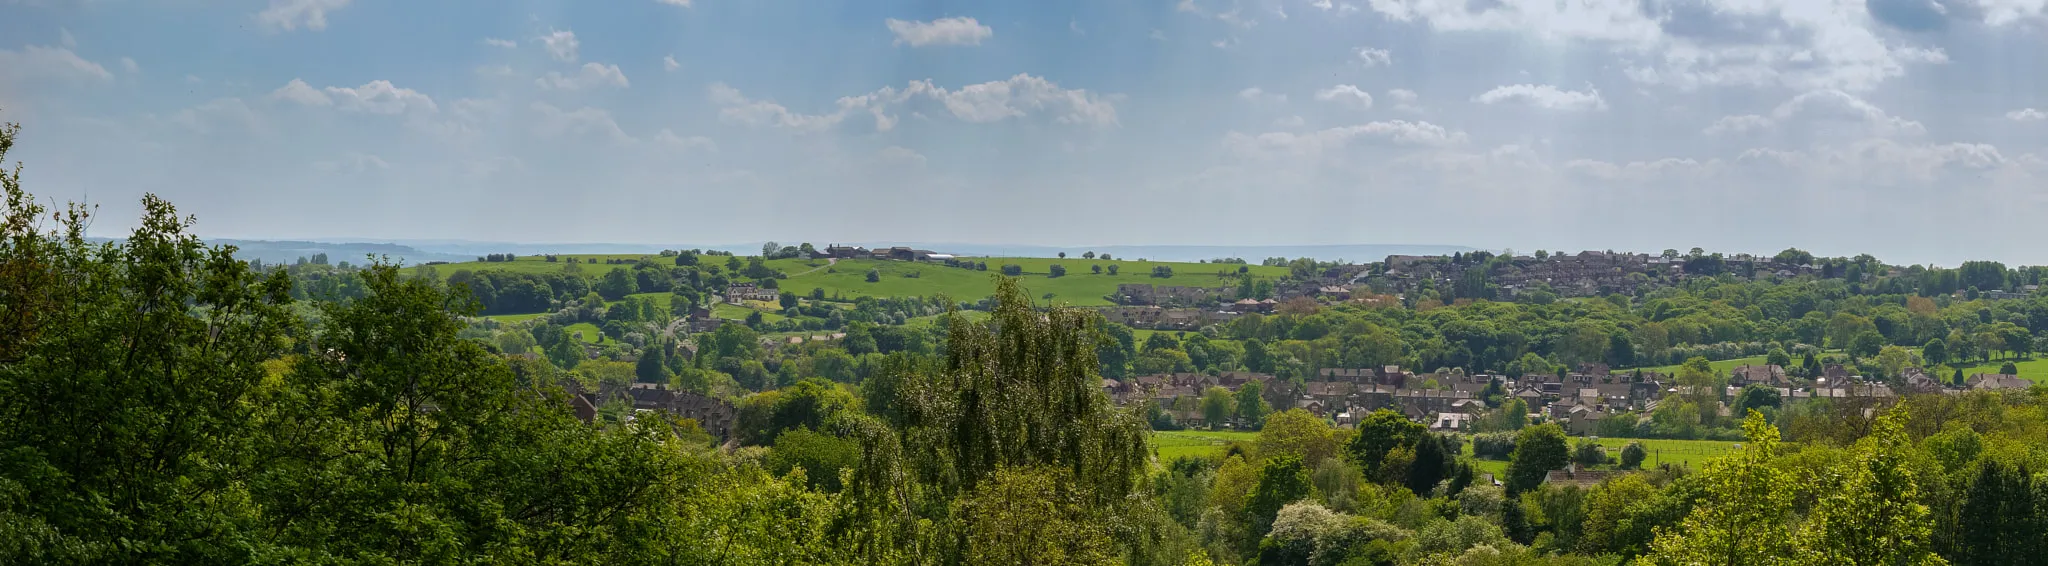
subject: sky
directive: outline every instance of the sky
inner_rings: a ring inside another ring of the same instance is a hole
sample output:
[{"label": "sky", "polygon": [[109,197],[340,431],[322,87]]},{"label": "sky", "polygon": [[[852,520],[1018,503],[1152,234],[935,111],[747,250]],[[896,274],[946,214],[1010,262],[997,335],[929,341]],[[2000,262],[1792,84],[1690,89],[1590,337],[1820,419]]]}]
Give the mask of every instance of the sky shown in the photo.
[{"label": "sky", "polygon": [[1030,244],[1453,244],[1495,249],[1772,252],[1794,246],[1828,256],[1870,253],[1893,263],[2048,262],[2037,226],[2048,202],[2048,0],[1111,0],[1007,2],[770,0],[432,1],[349,0],[0,0],[0,120],[20,123],[25,186],[41,197],[100,205],[94,232],[115,237],[135,224],[143,193],[155,193],[196,217],[200,234],[219,238],[678,243],[886,241]]}]

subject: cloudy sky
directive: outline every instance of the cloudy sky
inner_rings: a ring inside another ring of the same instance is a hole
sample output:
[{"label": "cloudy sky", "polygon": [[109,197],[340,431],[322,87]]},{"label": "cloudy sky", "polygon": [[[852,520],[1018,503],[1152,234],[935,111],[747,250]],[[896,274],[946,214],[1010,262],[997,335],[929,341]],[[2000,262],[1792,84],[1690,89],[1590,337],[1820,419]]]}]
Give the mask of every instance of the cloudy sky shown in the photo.
[{"label": "cloudy sky", "polygon": [[435,238],[535,242],[925,241],[1062,245],[1424,243],[1491,248],[1772,251],[1793,245],[1832,256],[1869,252],[1891,261],[1952,263],[1968,257],[2048,264],[2036,222],[2048,213],[2048,0],[1105,0],[1018,2],[756,0],[436,1],[345,0],[0,0],[0,117],[25,127],[17,152],[34,193],[101,204],[108,236],[132,224],[140,194],[154,191],[198,217],[204,235],[246,238]]}]

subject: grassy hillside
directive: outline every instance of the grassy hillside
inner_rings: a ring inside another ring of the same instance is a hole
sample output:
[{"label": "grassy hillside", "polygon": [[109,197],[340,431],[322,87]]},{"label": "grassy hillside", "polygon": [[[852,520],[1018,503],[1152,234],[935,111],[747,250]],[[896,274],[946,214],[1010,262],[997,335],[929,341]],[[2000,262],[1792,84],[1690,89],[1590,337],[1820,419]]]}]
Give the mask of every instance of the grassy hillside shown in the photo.
[{"label": "grassy hillside", "polygon": [[[1043,301],[1044,294],[1053,293],[1053,303],[1080,306],[1102,306],[1111,304],[1101,297],[1113,292],[1119,283],[1147,283],[1167,285],[1220,286],[1228,282],[1217,277],[1218,272],[1235,273],[1239,266],[1222,264],[1042,258],[972,258],[989,264],[989,271],[982,272],[934,264],[875,260],[842,260],[828,267],[826,260],[786,259],[769,261],[768,265],[790,275],[780,286],[803,295],[816,287],[849,299],[861,297],[946,296],[966,302],[986,297],[995,289],[991,275],[999,273],[1002,265],[1014,264],[1022,267],[1024,286],[1035,300]],[[539,256],[523,256],[512,262],[467,262],[407,268],[415,275],[429,269],[444,278],[460,270],[498,270],[532,274],[561,273],[571,264],[545,261]],[[606,255],[562,255],[579,259],[642,259],[660,262],[673,261],[656,255],[614,254]],[[620,265],[597,263],[573,263],[584,275],[596,277]],[[1244,266],[1252,273],[1270,278],[1287,274],[1286,267]],[[1153,267],[1164,265],[1176,272],[1172,278],[1151,278]],[[1068,275],[1057,278],[1048,277],[1053,264],[1064,265]],[[880,270],[882,279],[869,284],[864,277],[870,269]],[[1091,265],[1101,265],[1105,271],[1099,275],[1091,272]],[[1117,276],[1106,272],[1111,264],[1119,267]],[[723,261],[707,256],[705,261]]]},{"label": "grassy hillside", "polygon": [[[989,296],[995,288],[993,277],[1006,263],[1023,267],[1022,284],[1032,298],[1043,303],[1045,294],[1052,293],[1051,303],[1078,306],[1104,306],[1112,304],[1102,298],[1124,283],[1221,287],[1232,281],[1217,278],[1218,270],[1234,273],[1237,266],[1212,264],[1031,258],[975,258],[990,265],[987,272],[918,263],[870,260],[842,260],[823,270],[824,260],[775,260],[768,264],[791,275],[780,287],[802,294],[821,287],[828,296],[836,294],[844,298],[945,295],[956,300],[975,300]],[[1286,268],[1249,266],[1253,273],[1265,276],[1285,275]],[[1152,268],[1161,264],[1172,268],[1176,274],[1170,278],[1151,278]],[[1068,274],[1057,278],[1049,277],[1050,265],[1065,265]],[[880,281],[870,283],[864,278],[871,268],[880,272]],[[1090,265],[1102,265],[1105,271],[1099,275],[1091,272]],[[1106,271],[1110,265],[1120,266],[1117,276]]]},{"label": "grassy hillside", "polygon": [[1230,442],[1251,442],[1256,439],[1257,432],[1184,430],[1186,431],[1156,431],[1151,434],[1152,445],[1155,450],[1158,462],[1165,463],[1181,457],[1190,456],[1204,456],[1222,454]]}]

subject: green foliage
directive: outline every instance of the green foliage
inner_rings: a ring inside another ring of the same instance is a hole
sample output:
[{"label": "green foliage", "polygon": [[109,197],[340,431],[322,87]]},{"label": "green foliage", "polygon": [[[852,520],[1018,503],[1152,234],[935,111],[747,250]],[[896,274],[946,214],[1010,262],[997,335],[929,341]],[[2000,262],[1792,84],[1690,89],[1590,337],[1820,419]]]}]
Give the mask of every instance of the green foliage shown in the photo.
[{"label": "green foliage", "polygon": [[1302,459],[1292,456],[1280,456],[1267,460],[1259,471],[1256,482],[1245,508],[1254,538],[1263,537],[1271,528],[1280,509],[1288,504],[1314,496],[1314,487]]},{"label": "green foliage", "polygon": [[1565,432],[1557,425],[1551,422],[1522,429],[1517,435],[1514,448],[1504,482],[1509,493],[1515,494],[1532,489],[1543,482],[1549,471],[1562,468],[1571,460]]},{"label": "green foliage", "polygon": [[1364,470],[1378,470],[1389,452],[1404,446],[1411,446],[1428,431],[1421,424],[1410,421],[1399,413],[1384,408],[1368,415],[1359,422],[1356,434],[1346,448],[1346,455]]},{"label": "green foliage", "polygon": [[1769,462],[1778,450],[1779,432],[1759,414],[1751,411],[1743,426],[1747,439],[1741,454],[1711,462],[1703,472],[1703,498],[1678,527],[1658,530],[1650,552],[1645,558],[1650,564],[1668,565],[1685,564],[1718,566],[1796,564],[1789,537],[1781,536],[1792,502],[1791,476]]}]

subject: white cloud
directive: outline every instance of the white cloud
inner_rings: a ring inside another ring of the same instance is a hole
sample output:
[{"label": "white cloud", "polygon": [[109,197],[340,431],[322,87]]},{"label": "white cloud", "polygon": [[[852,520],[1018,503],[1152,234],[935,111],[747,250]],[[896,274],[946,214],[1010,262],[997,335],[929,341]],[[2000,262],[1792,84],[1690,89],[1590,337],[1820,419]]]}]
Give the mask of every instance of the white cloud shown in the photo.
[{"label": "white cloud", "polygon": [[1356,50],[1356,56],[1365,67],[1387,66],[1392,64],[1391,55],[1390,50],[1367,47],[1361,47]]},{"label": "white cloud", "polygon": [[982,40],[992,37],[993,30],[970,17],[951,17],[925,22],[890,19],[885,21],[886,26],[896,37],[894,44],[908,44],[913,47],[921,47],[929,45],[979,45]]},{"label": "white cloud", "polygon": [[2007,119],[2017,121],[2035,121],[2048,119],[2048,112],[2044,112],[2033,108],[2026,108],[2012,111],[2005,114]]},{"label": "white cloud", "polygon": [[[1637,82],[1689,89],[1716,85],[1783,86],[1800,90],[1831,88],[1861,91],[1903,74],[1909,64],[1940,64],[1947,61],[1945,52],[1912,44],[1916,37],[1887,31],[1862,1],[1744,0],[1697,0],[1675,1],[1598,0],[1567,2],[1544,0],[1501,0],[1486,2],[1461,2],[1437,0],[1373,0],[1369,6],[1392,20],[1425,24],[1438,32],[1521,32],[1546,41],[1574,42],[1607,49],[1623,58],[1626,74]],[[1996,9],[1986,11],[1986,21],[1997,23]],[[2040,5],[2040,0],[2015,0]],[[1961,17],[1961,11],[1941,18]]]},{"label": "white cloud", "polygon": [[1462,144],[1468,139],[1464,133],[1452,131],[1431,123],[1396,120],[1333,128],[1304,133],[1268,132],[1254,135],[1232,132],[1225,136],[1223,145],[1234,153],[1249,157],[1314,157],[1344,148],[1359,140],[1372,140],[1399,147],[1438,148]]},{"label": "white cloud", "polygon": [[124,57],[120,59],[122,68],[128,73],[132,74],[140,71],[138,63],[131,58]]},{"label": "white cloud", "polygon": [[1419,100],[1419,94],[1411,90],[1397,88],[1386,91],[1386,98],[1394,103],[1394,109],[1406,112],[1420,112],[1424,109],[1415,103]]},{"label": "white cloud", "polygon": [[301,28],[311,31],[325,30],[327,23],[327,13],[347,7],[351,0],[271,0],[268,7],[257,14],[256,19],[260,24],[273,31],[291,31]]},{"label": "white cloud", "polygon": [[331,106],[344,111],[389,115],[411,112],[438,112],[438,106],[430,97],[411,89],[397,87],[385,80],[375,80],[358,87],[328,87],[316,90],[301,79],[294,79],[270,94],[271,99],[287,101],[307,106]]},{"label": "white cloud", "polygon": [[68,29],[64,28],[60,28],[60,39],[59,43],[62,47],[69,48],[74,48],[78,45],[76,39]]},{"label": "white cloud", "polygon": [[688,8],[692,6],[692,0],[656,0],[657,3]]},{"label": "white cloud", "polygon": [[1081,89],[1065,89],[1041,77],[1019,74],[1008,79],[968,85],[955,89],[940,87],[927,80],[913,81],[903,88],[887,87],[868,93],[839,99],[833,112],[819,114],[803,114],[769,100],[750,99],[728,84],[714,83],[708,90],[708,98],[720,108],[721,119],[734,123],[808,131],[821,131],[837,125],[853,114],[865,112],[874,117],[877,129],[888,130],[896,123],[888,111],[918,101],[936,102],[957,119],[972,123],[995,122],[1042,112],[1052,114],[1056,123],[1101,127],[1118,125],[1115,103],[1122,96],[1097,94]]},{"label": "white cloud", "polygon": [[540,37],[539,39],[553,58],[560,61],[569,62],[575,62],[579,55],[580,42],[572,31],[562,30],[552,30],[549,34]]},{"label": "white cloud", "polygon": [[1317,91],[1315,96],[1318,101],[1332,102],[1356,109],[1370,109],[1373,105],[1373,96],[1353,85],[1347,84],[1341,84]]},{"label": "white cloud", "polygon": [[555,90],[579,90],[604,87],[625,88],[630,86],[628,79],[616,65],[589,62],[582,65],[575,74],[565,76],[559,72],[551,71],[535,81],[541,88]]},{"label": "white cloud", "polygon": [[1258,87],[1248,87],[1238,92],[1237,96],[1256,105],[1279,105],[1287,102],[1287,96],[1282,93],[1269,93]]},{"label": "white cloud", "polygon": [[101,65],[82,58],[67,47],[24,46],[20,51],[0,49],[0,77],[7,77],[11,83],[25,84],[37,80],[109,80],[114,76]]},{"label": "white cloud", "polygon": [[221,98],[178,111],[169,118],[170,123],[200,134],[211,134],[231,128],[247,132],[257,130],[261,125],[255,112],[240,98]]},{"label": "white cloud", "polygon": [[517,43],[511,40],[495,38],[486,38],[482,40],[483,45],[502,48],[515,48]]},{"label": "white cloud", "polygon": [[663,66],[665,71],[675,71],[680,68],[680,64],[672,55],[663,57]]},{"label": "white cloud", "polygon": [[1516,84],[1497,87],[1474,97],[1474,101],[1486,104],[1518,103],[1540,108],[1559,110],[1604,110],[1608,106],[1596,88],[1584,92],[1565,90],[1549,85]]}]

